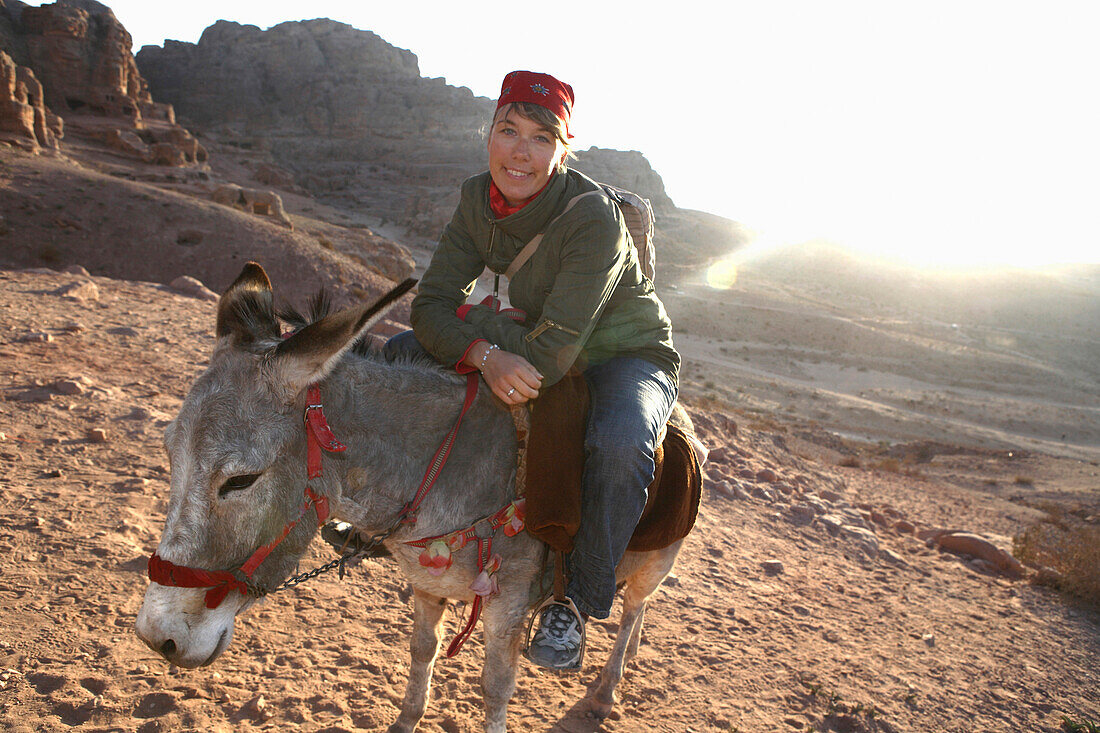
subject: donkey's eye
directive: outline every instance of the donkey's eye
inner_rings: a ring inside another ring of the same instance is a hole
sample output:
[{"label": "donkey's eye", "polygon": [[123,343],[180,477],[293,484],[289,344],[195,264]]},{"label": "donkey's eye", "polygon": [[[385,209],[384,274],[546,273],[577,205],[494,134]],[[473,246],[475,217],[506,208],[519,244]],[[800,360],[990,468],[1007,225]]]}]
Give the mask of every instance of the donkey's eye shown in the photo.
[{"label": "donkey's eye", "polygon": [[246,489],[252,485],[262,474],[257,473],[255,474],[247,474],[230,477],[218,490],[219,497],[222,497],[231,492]]}]

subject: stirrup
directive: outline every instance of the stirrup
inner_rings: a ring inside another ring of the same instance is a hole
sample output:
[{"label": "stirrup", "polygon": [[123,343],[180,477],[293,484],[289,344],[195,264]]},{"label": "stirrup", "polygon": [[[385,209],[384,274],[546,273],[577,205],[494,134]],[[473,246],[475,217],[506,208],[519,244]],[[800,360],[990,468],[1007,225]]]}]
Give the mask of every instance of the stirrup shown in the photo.
[{"label": "stirrup", "polygon": [[523,656],[530,661],[529,651],[532,640],[532,634],[535,621],[541,616],[543,611],[553,605],[561,606],[570,610],[580,622],[580,641],[577,660],[575,664],[569,667],[557,668],[544,667],[540,665],[535,665],[544,671],[555,673],[576,673],[582,671],[586,644],[587,625],[584,621],[584,617],[571,598],[567,597],[562,600],[558,600],[552,595],[536,607],[529,620],[522,652]]}]

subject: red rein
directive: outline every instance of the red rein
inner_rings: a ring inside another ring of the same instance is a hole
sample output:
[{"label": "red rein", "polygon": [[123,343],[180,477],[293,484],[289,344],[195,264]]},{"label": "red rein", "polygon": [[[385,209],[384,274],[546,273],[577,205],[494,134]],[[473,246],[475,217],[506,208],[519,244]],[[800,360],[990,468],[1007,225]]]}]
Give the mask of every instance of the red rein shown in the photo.
[{"label": "red rein", "polygon": [[[327,498],[316,493],[307,483],[304,490],[305,500],[297,517],[286,525],[275,540],[258,548],[236,571],[212,571],[176,565],[162,558],[154,552],[148,562],[148,573],[150,580],[164,586],[192,588],[209,588],[205,596],[205,606],[210,609],[217,608],[232,589],[246,595],[254,586],[249,582],[256,570],[272,551],[280,544],[311,509],[316,511],[318,526],[323,525],[329,516],[329,507]],[[319,387],[313,385],[308,388],[305,421],[307,428],[307,470],[309,480],[321,476],[321,451],[342,452],[347,448],[336,439],[328,425],[323,412]]]}]

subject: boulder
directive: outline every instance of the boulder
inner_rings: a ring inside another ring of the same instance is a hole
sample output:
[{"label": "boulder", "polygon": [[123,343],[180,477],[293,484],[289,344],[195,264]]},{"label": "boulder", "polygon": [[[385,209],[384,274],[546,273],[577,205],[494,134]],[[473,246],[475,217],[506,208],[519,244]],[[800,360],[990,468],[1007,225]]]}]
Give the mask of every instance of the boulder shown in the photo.
[{"label": "boulder", "polygon": [[999,548],[987,539],[976,534],[965,532],[954,532],[936,537],[935,542],[939,548],[953,553],[965,555],[984,561],[1001,573],[1016,578],[1023,577],[1026,573],[1025,567],[1014,557],[1006,551]]}]

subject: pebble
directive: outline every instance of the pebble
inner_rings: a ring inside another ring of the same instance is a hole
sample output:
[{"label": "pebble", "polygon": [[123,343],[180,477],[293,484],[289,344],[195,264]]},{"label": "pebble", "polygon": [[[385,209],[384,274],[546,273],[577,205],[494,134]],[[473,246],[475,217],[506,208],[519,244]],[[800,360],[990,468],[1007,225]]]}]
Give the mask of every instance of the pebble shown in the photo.
[{"label": "pebble", "polygon": [[95,428],[88,431],[88,440],[93,443],[106,443],[108,440],[107,430],[100,428]]},{"label": "pebble", "polygon": [[813,507],[806,503],[795,503],[789,509],[791,520],[798,524],[809,524],[815,516],[815,512]]},{"label": "pebble", "polygon": [[771,468],[766,468],[757,472],[755,476],[756,480],[768,483],[775,483],[778,479],[777,475]]},{"label": "pebble", "polygon": [[123,326],[121,327],[115,327],[107,330],[107,333],[117,335],[131,337],[139,335],[138,331],[131,327]]},{"label": "pebble", "polygon": [[770,491],[761,487],[754,487],[752,491],[752,495],[770,503],[775,501],[775,495]]},{"label": "pebble", "polygon": [[819,493],[820,498],[826,501],[831,502],[836,502],[841,499],[840,494],[828,489],[822,489]]},{"label": "pebble", "polygon": [[776,575],[784,573],[785,569],[783,563],[778,560],[766,560],[760,564],[767,575]]},{"label": "pebble", "polygon": [[91,276],[88,270],[82,266],[73,264],[65,267],[61,272],[68,274],[72,274],[87,277]]},{"label": "pebble", "polygon": [[914,524],[907,520],[900,520],[894,524],[894,530],[902,534],[913,534],[916,532],[916,528]]},{"label": "pebble", "polygon": [[218,300],[218,295],[212,291],[205,287],[203,283],[195,278],[187,276],[180,276],[171,281],[169,287],[177,292],[206,300]]},{"label": "pebble", "polygon": [[66,324],[61,329],[68,332],[82,332],[86,330],[85,325],[79,322],[74,321]]},{"label": "pebble", "polygon": [[18,338],[17,341],[23,343],[45,343],[52,342],[53,338],[51,334],[44,332],[29,332]]},{"label": "pebble", "polygon": [[839,533],[844,524],[841,518],[835,515],[829,514],[825,514],[818,518],[821,523],[830,533],[835,535]]},{"label": "pebble", "polygon": [[906,565],[905,560],[895,552],[889,549],[880,549],[879,556],[888,562],[898,565]]},{"label": "pebble", "polygon": [[83,281],[66,284],[51,293],[54,295],[72,300],[85,301],[91,300],[96,302],[99,298],[99,288],[92,281]]},{"label": "pebble", "polygon": [[60,394],[69,395],[79,395],[86,391],[84,386],[78,380],[67,379],[60,380],[54,384],[54,390]]}]

